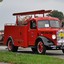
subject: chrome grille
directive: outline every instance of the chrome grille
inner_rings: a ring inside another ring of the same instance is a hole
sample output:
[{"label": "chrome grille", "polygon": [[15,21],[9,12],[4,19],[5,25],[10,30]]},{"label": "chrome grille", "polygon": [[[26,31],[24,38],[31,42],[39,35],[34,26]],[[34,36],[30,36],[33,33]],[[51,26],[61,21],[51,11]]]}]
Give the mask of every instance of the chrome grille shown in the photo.
[{"label": "chrome grille", "polygon": [[58,31],[57,34],[57,45],[64,45],[64,29],[63,31],[62,29]]}]

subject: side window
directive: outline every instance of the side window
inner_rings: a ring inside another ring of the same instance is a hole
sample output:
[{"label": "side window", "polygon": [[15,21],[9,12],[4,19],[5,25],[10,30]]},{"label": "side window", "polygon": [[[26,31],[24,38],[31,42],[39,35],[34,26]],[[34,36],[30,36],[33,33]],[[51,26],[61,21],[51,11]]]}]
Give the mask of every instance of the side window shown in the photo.
[{"label": "side window", "polygon": [[31,22],[30,20],[30,28],[32,29],[36,29],[36,23],[33,19]]}]

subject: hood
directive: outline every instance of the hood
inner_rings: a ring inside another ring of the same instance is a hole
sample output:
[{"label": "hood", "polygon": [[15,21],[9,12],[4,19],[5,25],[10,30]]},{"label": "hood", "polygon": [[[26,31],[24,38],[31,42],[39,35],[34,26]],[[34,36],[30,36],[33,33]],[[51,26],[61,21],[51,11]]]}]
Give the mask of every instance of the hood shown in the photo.
[{"label": "hood", "polygon": [[52,39],[52,35],[56,35],[57,37],[57,33],[60,31],[64,31],[62,28],[42,28],[38,29],[38,33],[40,37],[41,36],[51,39]]},{"label": "hood", "polygon": [[[53,33],[51,34],[58,32],[60,29],[61,31],[61,28],[40,28],[39,27],[38,32],[42,32],[46,33],[45,32],[49,33]],[[62,29],[62,30],[63,30],[64,29]]]}]

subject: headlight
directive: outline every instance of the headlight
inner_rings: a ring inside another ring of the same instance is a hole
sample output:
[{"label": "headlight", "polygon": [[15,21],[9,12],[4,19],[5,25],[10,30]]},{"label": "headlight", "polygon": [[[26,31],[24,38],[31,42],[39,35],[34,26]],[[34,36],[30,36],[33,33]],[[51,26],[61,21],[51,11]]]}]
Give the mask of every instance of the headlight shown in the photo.
[{"label": "headlight", "polygon": [[56,39],[56,35],[52,35],[52,39]]}]

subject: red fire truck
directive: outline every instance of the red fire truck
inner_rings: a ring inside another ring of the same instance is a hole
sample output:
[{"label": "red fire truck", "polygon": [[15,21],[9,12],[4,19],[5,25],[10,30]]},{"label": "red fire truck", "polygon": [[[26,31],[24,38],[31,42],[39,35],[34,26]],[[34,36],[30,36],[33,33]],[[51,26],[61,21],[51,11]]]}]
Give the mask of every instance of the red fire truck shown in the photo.
[{"label": "red fire truck", "polygon": [[7,24],[5,25],[4,34],[4,44],[8,46],[8,50],[14,52],[16,52],[18,49],[18,47],[23,47],[24,48],[31,47],[32,51],[35,52],[39,53],[40,54],[45,54],[46,50],[53,50],[51,49],[56,50],[62,50],[63,54],[64,52],[64,29],[60,27],[60,22],[58,18],[50,17],[48,16],[44,17],[44,14],[47,13],[51,12],[51,10],[39,10],[37,11],[24,12],[20,13],[15,13],[12,15],[16,16],[16,24]]}]

